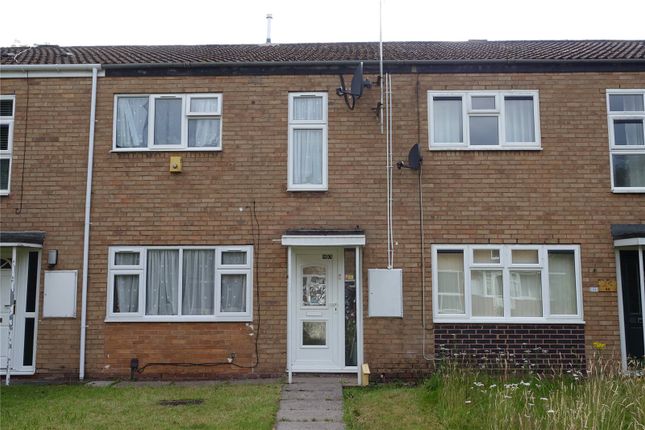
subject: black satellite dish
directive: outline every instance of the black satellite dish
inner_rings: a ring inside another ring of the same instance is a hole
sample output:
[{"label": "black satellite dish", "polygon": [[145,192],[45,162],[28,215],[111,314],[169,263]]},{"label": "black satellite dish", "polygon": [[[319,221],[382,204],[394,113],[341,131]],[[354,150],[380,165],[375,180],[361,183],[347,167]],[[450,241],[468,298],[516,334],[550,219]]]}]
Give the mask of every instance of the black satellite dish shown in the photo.
[{"label": "black satellite dish", "polygon": [[419,170],[421,166],[423,159],[420,152],[419,144],[414,144],[410,150],[408,156],[408,160],[407,164],[402,161],[397,162],[397,168],[399,169],[404,168],[408,168],[414,170]]},{"label": "black satellite dish", "polygon": [[345,86],[343,75],[340,75],[340,80],[341,86],[336,91],[337,95],[344,97],[346,104],[352,111],[355,106],[356,100],[362,96],[364,88],[371,88],[371,82],[368,80],[363,78],[363,63],[361,62],[356,68],[353,75],[350,88],[348,90]]}]

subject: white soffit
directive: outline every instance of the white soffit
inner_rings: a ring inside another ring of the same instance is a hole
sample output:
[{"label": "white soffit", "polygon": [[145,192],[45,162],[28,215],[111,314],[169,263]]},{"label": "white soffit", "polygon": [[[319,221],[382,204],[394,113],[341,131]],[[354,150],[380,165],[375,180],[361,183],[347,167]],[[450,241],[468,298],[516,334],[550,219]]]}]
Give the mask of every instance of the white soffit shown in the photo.
[{"label": "white soffit", "polygon": [[617,247],[637,246],[641,245],[645,245],[645,238],[628,238],[626,239],[618,239],[614,241],[614,246]]}]

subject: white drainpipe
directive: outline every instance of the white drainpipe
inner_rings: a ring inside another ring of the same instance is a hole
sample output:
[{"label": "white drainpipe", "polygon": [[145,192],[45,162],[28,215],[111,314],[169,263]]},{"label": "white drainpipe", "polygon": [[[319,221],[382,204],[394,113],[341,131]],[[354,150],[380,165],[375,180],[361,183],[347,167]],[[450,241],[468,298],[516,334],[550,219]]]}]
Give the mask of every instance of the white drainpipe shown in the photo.
[{"label": "white drainpipe", "polygon": [[87,298],[89,258],[90,224],[91,202],[93,171],[94,145],[95,124],[96,102],[97,82],[98,68],[101,66],[92,68],[92,85],[91,104],[87,171],[85,203],[84,237],[83,252],[83,267],[82,290],[81,317],[80,349],[79,360],[79,380],[83,380],[85,375],[85,346],[86,342]]}]

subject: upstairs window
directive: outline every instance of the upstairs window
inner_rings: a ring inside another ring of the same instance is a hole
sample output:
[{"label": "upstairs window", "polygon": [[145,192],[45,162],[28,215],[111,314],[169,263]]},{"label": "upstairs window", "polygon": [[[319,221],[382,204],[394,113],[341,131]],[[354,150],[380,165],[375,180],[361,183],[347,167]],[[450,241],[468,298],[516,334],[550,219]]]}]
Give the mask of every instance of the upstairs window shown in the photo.
[{"label": "upstairs window", "polygon": [[0,195],[8,195],[10,191],[11,172],[13,144],[13,134],[15,110],[15,96],[0,96]]},{"label": "upstairs window", "polygon": [[613,192],[645,192],[645,90],[607,90],[607,97],[608,121],[610,146],[612,186]]},{"label": "upstairs window", "polygon": [[217,151],[222,149],[221,136],[222,94],[170,94],[168,95],[119,95],[115,97],[114,118],[114,137],[113,150],[120,151],[162,150],[167,151],[178,150]]},{"label": "upstairs window", "polygon": [[323,191],[327,189],[327,93],[290,93],[289,98],[289,125],[288,148],[288,191]]},{"label": "upstairs window", "polygon": [[430,149],[457,149],[468,150],[491,149],[540,149],[539,112],[538,93],[534,91],[476,92],[438,91],[440,92],[428,92]]}]

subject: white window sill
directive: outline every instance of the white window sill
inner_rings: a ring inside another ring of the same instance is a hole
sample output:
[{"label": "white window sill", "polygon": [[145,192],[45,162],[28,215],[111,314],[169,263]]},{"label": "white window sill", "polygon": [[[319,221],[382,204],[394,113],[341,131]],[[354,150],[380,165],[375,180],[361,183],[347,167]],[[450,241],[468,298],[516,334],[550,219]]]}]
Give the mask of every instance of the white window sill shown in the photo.
[{"label": "white window sill", "polygon": [[202,148],[192,147],[188,148],[184,147],[178,148],[171,148],[166,147],[162,148],[146,148],[124,149],[121,148],[117,149],[113,149],[109,152],[114,153],[122,153],[145,152],[221,152],[223,148]]},{"label": "white window sill", "polygon": [[0,191],[0,196],[7,196],[11,193],[8,190],[6,191]]},{"label": "white window sill", "polygon": [[530,146],[532,147],[524,146],[472,146],[468,147],[462,146],[440,146],[430,146],[429,149],[431,151],[541,151],[544,149],[540,146]]},{"label": "white window sill", "polygon": [[328,191],[328,187],[320,188],[300,188],[288,187],[287,190],[289,192],[323,192]]},{"label": "white window sill", "polygon": [[557,324],[585,324],[584,320],[576,318],[552,318],[548,319],[540,318],[523,318],[501,319],[487,319],[475,318],[467,319],[466,318],[454,318],[434,318],[433,322],[437,324],[445,323],[452,324],[534,324],[538,325]]},{"label": "white window sill", "polygon": [[103,322],[110,323],[179,323],[202,322],[216,323],[227,322],[252,322],[253,318],[249,315],[245,316],[239,316],[234,316],[182,316],[175,317],[165,316],[125,316],[121,317],[111,316],[107,317]]},{"label": "white window sill", "polygon": [[645,193],[645,187],[621,187],[619,188],[612,188],[612,193],[619,194],[635,193],[637,194],[641,193]]}]

